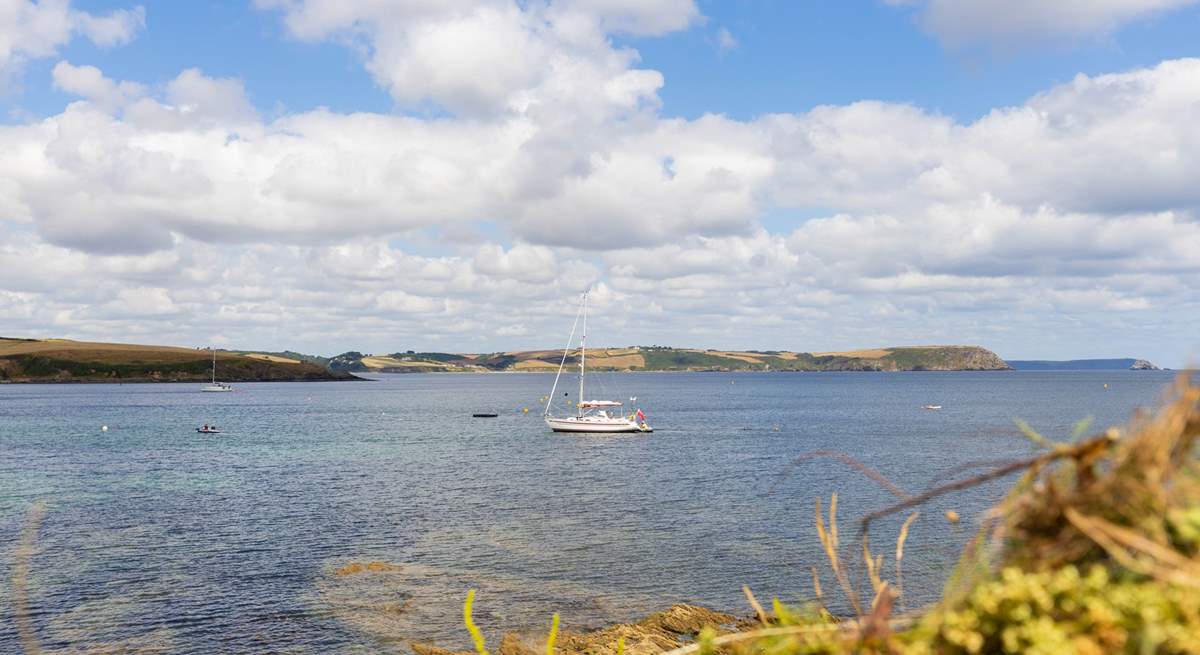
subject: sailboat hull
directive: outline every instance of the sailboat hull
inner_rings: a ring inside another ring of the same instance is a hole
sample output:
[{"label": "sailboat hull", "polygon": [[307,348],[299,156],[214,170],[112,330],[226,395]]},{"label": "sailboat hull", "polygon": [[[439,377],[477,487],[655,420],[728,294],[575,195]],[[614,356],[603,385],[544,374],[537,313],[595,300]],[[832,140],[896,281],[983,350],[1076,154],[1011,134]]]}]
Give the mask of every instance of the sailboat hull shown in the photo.
[{"label": "sailboat hull", "polygon": [[233,392],[233,387],[225,383],[220,383],[216,381],[216,351],[213,352],[212,367],[212,383],[201,388],[202,392]]},{"label": "sailboat hull", "polygon": [[622,433],[653,432],[647,424],[639,424],[632,420],[621,418],[607,418],[591,416],[558,418],[546,417],[545,422],[554,432],[593,433]]}]

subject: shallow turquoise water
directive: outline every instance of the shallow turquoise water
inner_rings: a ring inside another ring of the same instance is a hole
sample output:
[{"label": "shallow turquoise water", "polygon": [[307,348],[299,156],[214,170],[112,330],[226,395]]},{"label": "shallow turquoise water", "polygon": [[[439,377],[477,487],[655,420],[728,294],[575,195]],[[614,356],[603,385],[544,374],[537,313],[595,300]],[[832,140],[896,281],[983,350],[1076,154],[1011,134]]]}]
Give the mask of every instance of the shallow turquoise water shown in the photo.
[{"label": "shallow turquoise water", "polygon": [[[883,472],[907,491],[920,491],[937,475],[969,461],[1021,456],[1031,451],[1011,420],[1020,416],[1048,436],[1065,438],[1079,419],[1092,415],[1096,427],[1124,422],[1137,406],[1153,405],[1172,374],[1122,371],[862,374],[615,374],[596,377],[616,398],[636,394],[657,430],[653,435],[593,436],[551,434],[541,421],[538,399],[549,391],[551,375],[529,374],[387,376],[371,383],[242,384],[233,394],[202,394],[196,385],[0,385],[0,554],[7,570],[26,511],[36,501],[47,503],[30,582],[31,617],[44,648],[122,643],[181,652],[404,652],[410,640],[468,647],[459,619],[466,589],[478,588],[477,617],[495,640],[502,629],[543,631],[556,610],[570,629],[635,618],[682,600],[745,613],[741,584],[749,584],[761,598],[805,599],[811,590],[809,566],[823,564],[813,527],[813,501],[837,491],[846,542],[855,534],[851,519],[890,503],[890,494],[840,462],[823,460],[789,466],[793,457],[819,448],[843,451]],[[910,605],[934,597],[979,512],[1004,490],[1003,483],[931,504],[913,527],[904,565]],[[0,653],[17,648],[6,583],[0,587]],[[333,571],[353,560],[397,563],[400,571],[339,576]],[[899,518],[879,524],[875,543],[892,543]],[[948,526],[939,515],[951,507],[966,517],[961,525]],[[215,421],[226,434],[197,435],[194,427]],[[498,419],[471,419],[480,410],[500,412]],[[919,409],[927,403],[944,405],[938,413]]]}]

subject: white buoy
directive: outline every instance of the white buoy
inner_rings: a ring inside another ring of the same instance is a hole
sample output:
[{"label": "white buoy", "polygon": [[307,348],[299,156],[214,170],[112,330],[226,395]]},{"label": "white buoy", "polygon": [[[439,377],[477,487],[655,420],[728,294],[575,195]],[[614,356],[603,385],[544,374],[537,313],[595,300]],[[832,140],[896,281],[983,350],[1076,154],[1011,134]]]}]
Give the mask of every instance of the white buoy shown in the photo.
[{"label": "white buoy", "polygon": [[103,432],[107,432],[108,430],[108,426],[106,425],[102,425],[101,427],[101,431]]}]

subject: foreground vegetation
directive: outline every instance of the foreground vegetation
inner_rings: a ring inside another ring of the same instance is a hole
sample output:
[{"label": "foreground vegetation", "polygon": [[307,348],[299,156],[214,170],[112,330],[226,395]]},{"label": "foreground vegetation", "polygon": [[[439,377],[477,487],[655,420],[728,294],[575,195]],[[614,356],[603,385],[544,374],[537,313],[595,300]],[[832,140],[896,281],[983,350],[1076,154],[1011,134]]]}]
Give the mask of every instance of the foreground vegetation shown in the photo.
[{"label": "foreground vegetation", "polygon": [[[1157,415],[1140,417],[1125,431],[1112,429],[1089,439],[1057,444],[1030,430],[1025,432],[1044,452],[1028,459],[993,464],[991,470],[910,497],[862,519],[858,548],[841,543],[834,495],[827,516],[817,501],[815,526],[839,589],[822,590],[814,570],[814,601],[806,607],[789,607],[775,601],[766,610],[748,589],[744,590],[758,624],[749,628],[723,618],[695,630],[694,641],[683,635],[667,647],[633,625],[601,632],[565,652],[598,653],[779,655],[871,653],[940,654],[1013,653],[1051,654],[1160,653],[1200,653],[1200,459],[1196,456],[1200,429],[1200,388],[1180,381],[1171,400]],[[890,514],[914,510],[929,499],[1014,473],[1022,474],[1010,494],[985,517],[976,537],[968,544],[938,604],[909,613],[896,612],[903,597],[904,544],[915,513],[908,516],[887,553],[872,552],[868,538],[871,522]],[[471,620],[472,593],[465,608],[465,621],[480,655],[486,655],[485,641]],[[839,616],[830,608],[845,605],[854,609],[851,616]],[[527,646],[514,648],[508,635],[508,652],[537,652]],[[555,652],[556,629],[545,646],[547,655]]]}]

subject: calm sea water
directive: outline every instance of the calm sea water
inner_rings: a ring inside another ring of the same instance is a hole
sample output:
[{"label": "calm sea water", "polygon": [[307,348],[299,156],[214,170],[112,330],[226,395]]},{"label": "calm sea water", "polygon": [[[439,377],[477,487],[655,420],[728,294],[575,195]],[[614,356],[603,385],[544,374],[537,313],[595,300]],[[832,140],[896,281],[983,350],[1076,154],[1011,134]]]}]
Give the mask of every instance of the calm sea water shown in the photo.
[{"label": "calm sea water", "polygon": [[[824,566],[813,526],[813,501],[837,491],[844,538],[854,559],[853,519],[893,501],[889,493],[836,459],[788,463],[803,452],[840,450],[881,471],[906,490],[918,492],[941,474],[972,461],[1023,456],[1031,451],[1012,423],[1021,417],[1048,436],[1068,439],[1075,421],[1091,416],[1096,427],[1124,423],[1136,407],[1154,405],[1172,374],[1145,372],[1000,372],[992,373],[822,374],[609,374],[596,380],[618,398],[636,394],[657,430],[653,435],[601,436],[554,435],[541,423],[538,399],[549,391],[550,375],[407,375],[360,383],[242,384],[234,394],[199,394],[197,385],[0,385],[0,556],[7,572],[27,510],[34,501],[47,504],[28,583],[32,618],[44,649],[112,645],[180,652],[404,652],[410,640],[463,649],[469,642],[458,621],[467,589],[478,588],[476,616],[495,640],[502,629],[543,632],[555,610],[575,630],[631,619],[682,601],[747,613],[740,586],[748,583],[760,597],[799,601],[811,595],[811,566]],[[1012,480],[932,503],[914,525],[906,552],[905,577],[910,605],[936,597],[963,539],[974,531],[978,515]],[[15,652],[17,645],[7,581],[0,588],[0,652]],[[386,561],[400,570],[338,576],[334,571],[352,561]],[[901,517],[877,525],[873,543],[892,544]],[[214,421],[228,432],[201,436],[193,428]],[[940,517],[947,508],[964,515],[957,527]],[[497,419],[471,419],[481,409],[501,413]]]}]

